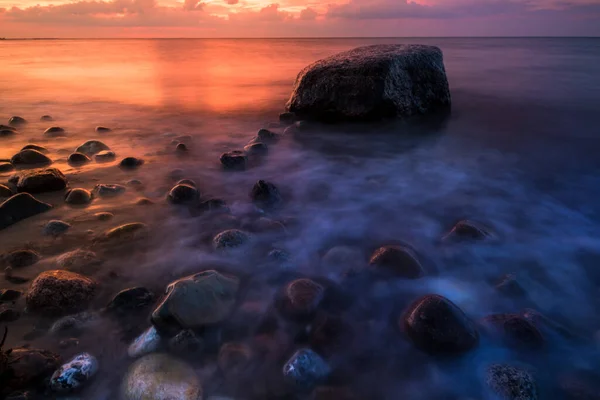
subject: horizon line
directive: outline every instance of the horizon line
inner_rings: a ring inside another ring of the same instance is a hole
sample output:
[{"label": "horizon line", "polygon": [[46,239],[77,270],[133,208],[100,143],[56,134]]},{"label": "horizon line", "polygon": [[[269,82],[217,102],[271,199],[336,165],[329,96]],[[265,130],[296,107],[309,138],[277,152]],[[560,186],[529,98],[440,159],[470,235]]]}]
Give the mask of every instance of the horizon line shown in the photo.
[{"label": "horizon line", "polygon": [[300,37],[296,36],[280,37],[33,37],[29,38],[25,37],[0,37],[0,40],[6,41],[15,40],[185,40],[259,40],[278,40],[303,39],[307,40],[322,39],[417,39],[513,39],[522,38],[533,39],[538,38],[542,39],[546,38],[593,39],[600,39],[600,36],[533,36],[512,36],[509,35],[505,36],[346,36]]}]

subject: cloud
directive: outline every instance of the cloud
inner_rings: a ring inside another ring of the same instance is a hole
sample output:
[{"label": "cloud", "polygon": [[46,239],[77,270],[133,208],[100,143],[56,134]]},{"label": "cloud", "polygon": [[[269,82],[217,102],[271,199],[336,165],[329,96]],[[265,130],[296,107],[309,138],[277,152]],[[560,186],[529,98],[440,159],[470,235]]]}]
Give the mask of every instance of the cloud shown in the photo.
[{"label": "cloud", "polygon": [[238,4],[239,0],[225,0],[226,3],[230,5],[234,5]]},{"label": "cloud", "polygon": [[304,9],[300,12],[299,17],[302,20],[315,20],[318,15],[318,13],[313,9],[309,7],[305,9]]},{"label": "cloud", "polygon": [[201,1],[197,0],[184,0],[184,2],[183,9],[187,11],[193,11],[202,10],[204,5]]}]

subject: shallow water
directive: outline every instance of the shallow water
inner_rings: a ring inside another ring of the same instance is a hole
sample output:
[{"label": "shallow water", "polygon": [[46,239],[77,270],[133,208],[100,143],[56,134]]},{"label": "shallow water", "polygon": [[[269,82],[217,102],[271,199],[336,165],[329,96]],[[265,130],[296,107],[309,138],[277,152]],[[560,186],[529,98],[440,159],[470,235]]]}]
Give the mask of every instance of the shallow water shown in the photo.
[{"label": "shallow water", "polygon": [[[31,121],[13,138],[1,138],[0,159],[9,158],[28,142],[48,146],[54,165],[68,176],[70,186],[91,189],[98,183],[124,183],[139,178],[145,186],[112,199],[97,199],[87,208],[71,208],[62,202],[63,193],[36,195],[56,208],[0,231],[0,253],[23,247],[35,248],[44,256],[39,263],[14,272],[31,280],[42,270],[55,268],[57,255],[81,247],[94,249],[104,261],[101,267],[81,272],[94,277],[101,285],[93,307],[99,309],[120,289],[142,284],[160,293],[171,280],[211,267],[223,267],[253,278],[247,300],[266,310],[281,282],[272,283],[274,268],[263,263],[269,248],[284,248],[293,255],[292,271],[342,282],[343,267],[324,269],[318,259],[330,247],[346,243],[364,253],[363,265],[374,248],[390,242],[408,242],[419,252],[429,274],[417,281],[393,281],[356,291],[355,297],[370,299],[376,310],[360,343],[378,361],[366,371],[348,361],[358,349],[349,349],[330,363],[350,364],[342,380],[365,398],[390,398],[486,398],[480,370],[489,363],[507,360],[534,365],[544,398],[561,398],[555,390],[556,377],[573,370],[598,370],[600,357],[598,341],[600,296],[600,202],[600,129],[596,120],[600,95],[600,39],[427,39],[251,40],[103,40],[0,41],[0,123],[17,114]],[[404,124],[332,128],[318,126],[305,135],[289,136],[272,146],[265,162],[244,172],[222,172],[218,159],[223,151],[242,148],[261,127],[277,122],[298,71],[314,60],[358,45],[389,42],[434,44],[442,47],[453,98],[452,115],[446,120],[417,127]],[[493,313],[516,313],[529,306],[547,314],[586,339],[575,344],[551,337],[549,347],[532,357],[483,341],[477,350],[458,360],[438,362],[414,350],[402,336],[388,327],[388,320],[419,295],[435,292],[450,298],[475,320]],[[64,357],[86,350],[100,358],[101,372],[81,398],[109,399],[128,361],[125,349],[130,338],[150,325],[144,315],[130,333],[123,335],[118,322],[103,317],[98,326],[83,333],[77,349],[61,350],[56,337],[23,338],[36,324],[43,328],[53,321],[27,314],[9,325],[8,347],[29,343],[60,352]],[[230,225],[245,227],[256,218],[247,194],[258,178],[275,182],[283,193],[286,206],[268,216],[276,220],[297,219],[287,235],[258,233],[250,254],[216,255],[209,246],[212,236]],[[179,167],[183,177],[195,180],[204,195],[225,199],[236,220],[192,215],[168,205],[163,198],[176,180],[169,173]],[[101,139],[117,153],[117,161],[126,156],[139,156],[147,162],[136,171],[123,171],[114,163],[69,167],[65,158],[87,139]],[[480,220],[492,225],[502,239],[497,244],[442,246],[438,239],[460,218]],[[94,243],[95,236],[119,224],[137,221],[150,224],[151,236],[146,243],[107,248]],[[506,300],[494,289],[493,282],[506,273],[514,273],[529,295],[529,300]],[[64,237],[49,239],[41,234],[44,224],[58,218],[74,225]],[[176,156],[172,139],[180,135],[190,135],[188,156]],[[44,139],[42,131],[53,124],[67,129],[67,137]],[[208,395],[228,392],[209,377],[204,383]],[[98,222],[92,215],[105,210],[116,214],[110,222]],[[208,377],[215,366],[204,359],[196,365]],[[26,290],[27,284],[16,285],[0,279],[0,287]],[[157,203],[146,207],[134,204],[142,196]],[[114,132],[96,134],[94,126],[109,126]],[[43,114],[51,114],[56,122],[38,122]],[[5,182],[11,173],[0,174],[0,182]]]}]

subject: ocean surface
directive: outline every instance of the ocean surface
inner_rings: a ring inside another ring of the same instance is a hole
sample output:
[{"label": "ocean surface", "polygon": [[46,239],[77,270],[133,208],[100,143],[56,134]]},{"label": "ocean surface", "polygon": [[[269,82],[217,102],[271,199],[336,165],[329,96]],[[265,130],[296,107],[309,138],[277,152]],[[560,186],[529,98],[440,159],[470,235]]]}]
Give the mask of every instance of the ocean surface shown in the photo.
[{"label": "ocean surface", "polygon": [[[111,199],[95,199],[88,208],[69,208],[62,200],[63,194],[45,194],[38,197],[55,205],[54,209],[0,231],[0,253],[26,247],[39,251],[43,260],[16,273],[32,280],[42,270],[56,268],[57,256],[79,248],[92,248],[93,236],[124,222],[145,222],[153,233],[148,245],[96,250],[103,261],[102,268],[82,272],[101,283],[91,309],[100,310],[117,291],[132,286],[147,286],[160,294],[171,280],[220,264],[247,276],[260,275],[252,302],[267,311],[280,284],[263,277],[279,271],[264,266],[264,251],[278,247],[292,254],[292,273],[323,277],[339,283],[347,266],[324,267],[320,257],[333,246],[348,245],[364,255],[364,264],[375,247],[401,241],[415,248],[429,273],[420,280],[386,282],[353,294],[379,304],[360,345],[378,356],[367,372],[350,362],[352,349],[330,363],[346,363],[341,382],[368,399],[491,399],[482,370],[491,363],[527,364],[535,371],[542,399],[567,398],[560,390],[561,376],[600,370],[600,38],[391,38],[387,39],[159,40],[8,40],[0,42],[0,124],[17,114],[31,122],[12,137],[0,138],[0,159],[9,158],[29,142],[47,146],[52,163],[69,177],[70,186],[91,189],[98,183],[126,184],[131,178],[143,181],[144,187]],[[378,43],[416,43],[436,45],[442,49],[452,95],[452,113],[447,119],[415,126],[403,123],[333,127],[316,125],[309,133],[287,136],[269,148],[268,158],[244,172],[224,173],[218,159],[224,151],[242,149],[261,127],[283,132],[278,120],[299,70],[316,60],[358,46]],[[550,335],[543,350],[531,355],[483,340],[478,349],[457,360],[436,360],[415,351],[402,335],[387,326],[398,310],[427,292],[447,296],[475,320],[497,313],[517,313],[533,307],[583,339],[572,341]],[[29,344],[54,350],[66,357],[85,350],[97,355],[102,366],[94,382],[84,390],[81,399],[114,399],[121,375],[130,363],[126,349],[131,339],[150,325],[146,312],[126,336],[118,323],[102,315],[101,322],[80,334],[77,349],[59,349],[57,337],[26,333],[47,329],[54,320],[24,312],[23,301],[16,303],[22,318],[9,324],[7,347]],[[257,179],[269,180],[280,187],[286,206],[270,219],[296,221],[285,235],[256,233],[257,247],[248,255],[221,256],[210,249],[210,238],[225,226],[248,227],[255,215],[247,195]],[[195,180],[202,193],[225,200],[234,216],[218,223],[168,207],[163,198],[177,180],[175,175]],[[135,172],[121,171],[115,163],[70,167],[65,159],[78,145],[90,139],[100,139],[121,157],[141,157],[147,162]],[[499,242],[446,246],[439,240],[458,220],[466,218],[490,225],[497,234]],[[194,363],[205,380],[205,393],[254,398],[295,398],[252,393],[245,385],[216,384],[214,362]],[[506,274],[513,274],[527,294],[526,299],[503,298],[493,285]],[[51,240],[41,233],[49,219],[60,219],[73,224],[66,236]],[[175,155],[173,137],[184,136],[190,152],[184,157]],[[67,137],[45,138],[42,131],[52,125],[65,127]],[[115,215],[109,223],[95,220],[92,215],[107,210]],[[0,287],[27,290],[28,283],[16,284],[0,280]],[[135,205],[140,196],[154,201],[154,206]],[[99,124],[114,131],[99,135],[93,129]],[[4,183],[12,173],[0,173],[0,183]],[[55,122],[39,122],[47,113]]]}]

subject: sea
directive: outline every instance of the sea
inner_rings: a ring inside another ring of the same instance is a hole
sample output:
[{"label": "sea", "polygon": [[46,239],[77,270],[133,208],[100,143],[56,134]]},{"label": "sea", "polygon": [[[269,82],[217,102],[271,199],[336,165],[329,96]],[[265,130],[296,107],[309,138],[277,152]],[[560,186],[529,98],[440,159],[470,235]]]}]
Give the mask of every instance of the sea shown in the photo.
[{"label": "sea", "polygon": [[[337,374],[329,384],[346,386],[361,399],[494,399],[485,369],[496,363],[522,366],[536,378],[538,397],[504,397],[508,399],[579,399],[564,381],[600,373],[600,44],[599,38],[373,38],[289,39],[190,39],[0,40],[0,124],[16,114],[30,121],[14,136],[0,138],[0,159],[8,159],[29,142],[45,146],[52,161],[69,178],[69,186],[91,190],[99,183],[127,185],[126,193],[112,198],[97,198],[85,209],[64,204],[64,192],[38,195],[55,208],[0,231],[0,254],[27,247],[41,254],[40,262],[14,272],[30,281],[15,284],[0,277],[0,287],[27,291],[31,280],[42,271],[56,268],[60,255],[81,248],[97,252],[102,267],[76,270],[97,280],[100,288],[89,310],[100,313],[93,324],[73,334],[79,344],[74,348],[59,345],[65,338],[46,333],[55,319],[26,311],[23,299],[12,305],[22,316],[9,324],[6,348],[26,345],[54,350],[66,359],[84,350],[95,355],[101,364],[96,377],[78,394],[81,399],[118,399],[121,380],[132,361],[126,350],[132,339],[151,325],[147,309],[126,328],[100,311],[117,291],[143,285],[161,296],[170,281],[207,269],[224,268],[252,281],[247,300],[263,314],[269,313],[284,276],[314,276],[343,286],[349,265],[326,265],[321,260],[328,250],[339,245],[351,248],[360,255],[349,263],[366,269],[369,256],[379,246],[398,242],[410,244],[424,265],[426,276],[416,280],[391,280],[353,289],[351,297],[361,305],[372,304],[369,318],[352,307],[339,314],[359,332],[359,340],[328,359]],[[436,45],[442,49],[452,97],[452,113],[441,120],[333,126],[310,124],[308,130],[285,136],[279,120],[299,71],[316,60],[359,46],[384,43]],[[459,358],[438,359],[415,349],[399,328],[401,313],[412,301],[428,293],[446,296],[475,321],[496,314],[518,314],[534,308],[572,334],[547,334],[542,350],[520,352],[482,336],[478,348]],[[308,396],[277,387],[222,380],[211,352],[190,361],[202,379],[206,398],[219,395],[237,399],[302,399]],[[179,178],[193,179],[203,196],[223,199],[231,209],[229,215],[216,221],[166,204],[165,195]],[[242,149],[264,127],[283,135],[263,160],[245,171],[224,172],[218,158],[223,152]],[[95,237],[110,228],[132,221],[148,224],[152,236],[145,244],[95,249]],[[209,241],[226,226],[252,231],[256,245],[250,253],[224,255],[214,251]],[[79,144],[91,139],[103,140],[117,155],[116,162],[105,164],[68,165],[67,158]],[[448,245],[440,239],[462,218],[488,225],[498,240]],[[279,211],[263,213],[251,204],[248,193],[259,178],[278,185],[285,203]],[[287,346],[268,373],[253,371],[252,381],[278,382],[286,353],[304,344],[299,338]],[[527,296],[505,297],[495,285],[510,273]],[[73,225],[63,237],[49,238],[43,234],[45,224],[55,218]],[[264,233],[253,228],[257,216],[281,222],[285,229]],[[142,158],[146,163],[136,171],[119,170],[117,161],[128,155]],[[280,265],[265,262],[265,254],[274,248],[286,251],[292,260]],[[43,131],[52,125],[66,129],[66,137],[45,137]],[[109,222],[93,218],[99,211],[115,214]],[[178,141],[189,147],[185,156],[174,151]],[[95,126],[111,127],[111,133],[96,133]],[[13,172],[0,172],[0,183],[5,183]],[[54,122],[40,121],[41,115],[51,115]],[[139,198],[149,199],[153,204],[139,205]],[[133,178],[144,186],[127,186]],[[251,336],[235,340],[251,342]]]}]

